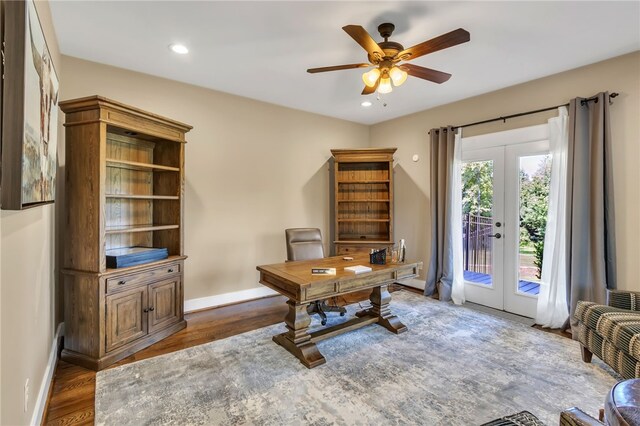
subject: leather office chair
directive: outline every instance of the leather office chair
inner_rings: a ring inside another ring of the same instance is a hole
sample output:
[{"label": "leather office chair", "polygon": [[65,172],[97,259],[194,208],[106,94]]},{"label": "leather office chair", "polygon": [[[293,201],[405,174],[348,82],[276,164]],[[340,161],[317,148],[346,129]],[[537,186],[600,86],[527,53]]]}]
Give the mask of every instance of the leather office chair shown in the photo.
[{"label": "leather office chair", "polygon": [[[317,228],[291,228],[285,230],[287,253],[287,261],[320,259],[324,258],[324,254],[321,231]],[[310,314],[317,313],[321,318],[322,325],[326,325],[327,319],[326,312],[339,312],[341,317],[346,314],[346,309],[343,307],[327,305],[326,300],[313,302],[309,306],[308,311]]]}]

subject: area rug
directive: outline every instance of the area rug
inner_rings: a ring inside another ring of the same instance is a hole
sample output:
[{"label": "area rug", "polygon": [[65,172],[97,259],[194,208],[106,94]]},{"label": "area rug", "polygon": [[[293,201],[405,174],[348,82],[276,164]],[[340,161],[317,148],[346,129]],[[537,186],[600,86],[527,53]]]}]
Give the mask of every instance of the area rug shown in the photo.
[{"label": "area rug", "polygon": [[[184,424],[193,425],[383,425],[406,424],[437,425],[478,425],[495,418],[525,410],[529,411],[549,425],[557,424],[561,410],[577,405],[594,416],[602,405],[606,394],[616,381],[614,372],[598,360],[588,365],[581,361],[577,342],[511,321],[466,308],[439,302],[407,291],[393,292],[392,309],[410,330],[398,336],[375,324],[322,341],[318,345],[328,363],[309,371],[294,357],[271,340],[272,335],[285,331],[280,324],[100,372],[96,384],[95,421],[100,425]],[[348,306],[348,316],[362,308],[357,304]],[[332,314],[330,321],[339,322],[341,318]]]}]

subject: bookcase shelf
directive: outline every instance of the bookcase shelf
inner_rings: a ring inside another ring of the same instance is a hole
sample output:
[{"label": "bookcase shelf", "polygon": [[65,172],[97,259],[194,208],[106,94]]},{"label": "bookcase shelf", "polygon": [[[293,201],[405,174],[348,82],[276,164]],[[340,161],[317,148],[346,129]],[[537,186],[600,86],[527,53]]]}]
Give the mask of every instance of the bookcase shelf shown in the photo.
[{"label": "bookcase shelf", "polygon": [[354,199],[356,200],[350,199],[352,200],[337,200],[338,203],[388,203],[391,201],[388,199]]},{"label": "bookcase shelf", "polygon": [[[152,268],[158,266],[166,264],[170,264],[179,261],[184,260],[185,256],[172,255],[165,259],[158,261],[154,261],[143,265],[148,268]],[[132,266],[120,268],[114,269],[116,268],[107,268],[105,271],[105,275],[113,274],[117,274],[119,275],[123,273],[131,272],[135,272],[140,268],[136,265],[137,266]]]},{"label": "bookcase shelf", "polygon": [[333,213],[334,219],[334,247],[333,254],[346,254],[378,248],[388,247],[393,244],[393,156],[395,148],[374,149],[345,150],[337,149],[331,150],[334,161],[333,167],[334,171],[333,177],[334,205]]},{"label": "bookcase shelf", "polygon": [[377,222],[388,222],[391,220],[389,219],[363,219],[359,218],[353,219],[350,218],[346,219],[338,219],[338,222],[349,222],[356,223],[361,222],[365,223],[370,222],[374,223]]},{"label": "bookcase shelf", "polygon": [[146,170],[161,171],[180,172],[180,168],[176,167],[165,166],[156,164],[143,163],[139,162],[113,159],[107,158],[106,163],[107,167],[128,169],[133,170]]},{"label": "bookcase shelf", "polygon": [[352,180],[339,180],[338,183],[341,184],[358,184],[379,183],[388,183],[391,181],[387,179],[381,179],[383,180],[377,179],[354,179]]},{"label": "bookcase shelf", "polygon": [[105,228],[105,234],[121,234],[125,233],[148,232],[166,230],[173,229],[177,229],[181,226],[177,224],[170,225],[136,225],[114,226],[109,227]]},{"label": "bookcase shelf", "polygon": [[[65,216],[63,271],[65,332],[63,360],[98,371],[186,327],[183,312],[184,296],[183,208],[185,135],[191,126],[98,96],[59,102],[59,106],[66,115]],[[107,254],[109,250],[132,247],[166,248],[169,257],[123,268],[107,268]]]},{"label": "bookcase shelf", "polygon": [[119,194],[106,194],[105,196],[106,198],[123,199],[147,200],[178,200],[181,198],[178,196],[152,195],[141,195]]}]

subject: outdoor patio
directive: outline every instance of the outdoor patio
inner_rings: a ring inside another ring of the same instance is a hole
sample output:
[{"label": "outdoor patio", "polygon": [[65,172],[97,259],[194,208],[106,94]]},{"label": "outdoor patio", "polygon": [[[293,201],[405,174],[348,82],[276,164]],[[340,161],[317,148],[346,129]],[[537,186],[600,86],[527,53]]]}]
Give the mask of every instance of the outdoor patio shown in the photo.
[{"label": "outdoor patio", "polygon": [[[470,281],[474,283],[479,284],[490,286],[492,283],[492,277],[490,274],[486,274],[482,273],[465,270],[463,274],[465,281]],[[539,293],[540,284],[539,283],[523,280],[519,280],[518,285],[518,292],[525,293],[531,295],[538,295]]]}]

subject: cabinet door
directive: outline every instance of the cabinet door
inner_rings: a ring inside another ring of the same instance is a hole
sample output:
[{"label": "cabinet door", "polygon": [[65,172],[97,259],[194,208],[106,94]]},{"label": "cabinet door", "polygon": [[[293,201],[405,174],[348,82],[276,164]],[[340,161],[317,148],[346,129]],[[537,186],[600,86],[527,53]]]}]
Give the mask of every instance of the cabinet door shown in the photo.
[{"label": "cabinet door", "polygon": [[149,310],[148,314],[149,326],[149,333],[159,330],[179,321],[182,315],[181,293],[182,289],[181,284],[181,276],[170,279],[149,285]]},{"label": "cabinet door", "polygon": [[148,294],[146,285],[123,292],[112,295],[106,296],[106,352],[110,351],[146,335],[147,333],[147,315],[144,311],[146,307]]}]

